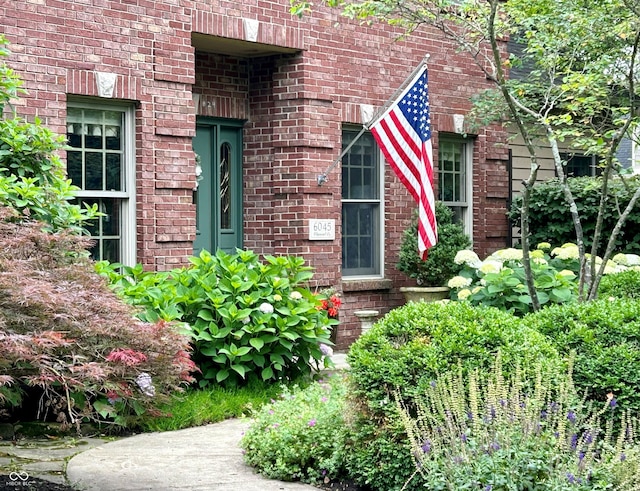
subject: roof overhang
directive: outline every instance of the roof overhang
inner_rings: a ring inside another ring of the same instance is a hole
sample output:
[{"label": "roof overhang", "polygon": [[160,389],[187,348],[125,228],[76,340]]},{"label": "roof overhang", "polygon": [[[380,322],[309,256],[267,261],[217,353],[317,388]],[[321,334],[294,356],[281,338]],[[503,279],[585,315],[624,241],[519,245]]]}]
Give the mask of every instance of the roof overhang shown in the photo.
[{"label": "roof overhang", "polygon": [[192,45],[197,50],[212,53],[228,55],[244,58],[264,57],[279,54],[291,54],[300,51],[293,48],[259,43],[198,33],[191,33]]}]

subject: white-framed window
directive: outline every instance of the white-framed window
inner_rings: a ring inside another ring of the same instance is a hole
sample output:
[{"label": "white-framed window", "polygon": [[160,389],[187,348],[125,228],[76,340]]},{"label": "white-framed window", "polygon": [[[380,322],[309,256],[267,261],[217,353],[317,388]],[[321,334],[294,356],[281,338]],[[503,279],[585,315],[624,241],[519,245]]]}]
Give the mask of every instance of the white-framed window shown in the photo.
[{"label": "white-framed window", "polygon": [[72,183],[81,189],[77,193],[79,201],[89,204],[96,204],[104,216],[94,221],[88,230],[96,243],[91,250],[92,257],[96,260],[106,260],[134,266],[136,260],[135,243],[135,182],[134,115],[132,106],[124,104],[100,104],[78,100],[70,100],[67,106],[67,174]]},{"label": "white-framed window", "polygon": [[[384,202],[383,197],[383,170],[381,164],[381,153],[370,132],[364,132],[342,159],[342,277],[382,277],[383,273]],[[358,135],[359,130],[345,127],[342,132],[342,147],[346,149]]]},{"label": "white-framed window", "polygon": [[446,205],[453,211],[455,216],[463,226],[467,234],[472,237],[472,226],[473,222],[472,211],[472,178],[473,144],[471,140],[440,135],[438,145],[438,181],[437,185],[438,195],[437,199]]}]

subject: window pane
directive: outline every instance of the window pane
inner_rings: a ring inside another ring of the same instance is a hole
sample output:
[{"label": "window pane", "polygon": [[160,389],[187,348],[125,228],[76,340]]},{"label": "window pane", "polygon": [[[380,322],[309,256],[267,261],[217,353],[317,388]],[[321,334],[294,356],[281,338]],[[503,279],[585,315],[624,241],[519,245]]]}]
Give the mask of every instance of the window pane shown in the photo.
[{"label": "window pane", "polygon": [[122,190],[121,183],[121,154],[108,153],[106,156],[106,190],[112,190],[117,191]]},{"label": "window pane", "polygon": [[[360,138],[357,143],[352,146],[350,150],[342,159],[342,173],[343,177],[342,186],[342,193],[343,199],[379,199],[380,193],[379,186],[378,151],[374,141],[373,136],[369,133],[365,133]],[[347,147],[353,140],[357,134],[356,132],[345,132],[343,136],[343,149]]]},{"label": "window pane", "polygon": [[71,179],[73,185],[77,186],[82,188],[82,156],[81,152],[71,151],[67,151],[67,175],[69,179]]},{"label": "window pane", "polygon": [[231,190],[231,146],[227,143],[223,143],[220,149],[220,162],[219,166],[220,174],[220,202],[219,206],[220,210],[220,227],[223,229],[230,229],[232,221],[231,212],[231,201],[232,197]]},{"label": "window pane", "polygon": [[381,264],[380,235],[382,228],[380,221],[381,196],[379,151],[371,133],[363,133],[356,141],[359,131],[344,130],[342,148],[345,149],[354,142],[342,159],[342,272],[343,276],[379,275],[382,270]]},{"label": "window pane", "polygon": [[86,172],[85,181],[85,190],[103,190],[102,184],[103,182],[102,169],[103,169],[102,162],[103,153],[86,152],[85,157],[85,168]]},{"label": "window pane", "polygon": [[345,270],[353,275],[375,274],[380,271],[378,222],[379,218],[379,205],[370,203],[343,203],[343,212],[342,216],[343,226],[343,274]]}]

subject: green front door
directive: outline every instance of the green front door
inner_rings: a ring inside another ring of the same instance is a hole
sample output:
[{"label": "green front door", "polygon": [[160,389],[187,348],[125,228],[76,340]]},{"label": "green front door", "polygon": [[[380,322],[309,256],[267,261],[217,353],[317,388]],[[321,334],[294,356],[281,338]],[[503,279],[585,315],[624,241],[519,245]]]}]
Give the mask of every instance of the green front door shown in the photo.
[{"label": "green front door", "polygon": [[242,248],[242,122],[230,120],[198,119],[196,133],[193,143],[195,153],[200,157],[201,175],[194,197],[197,211],[196,224],[196,239],[194,243],[194,254],[198,255],[201,250],[205,249],[213,253],[218,249],[233,253],[236,248]]}]

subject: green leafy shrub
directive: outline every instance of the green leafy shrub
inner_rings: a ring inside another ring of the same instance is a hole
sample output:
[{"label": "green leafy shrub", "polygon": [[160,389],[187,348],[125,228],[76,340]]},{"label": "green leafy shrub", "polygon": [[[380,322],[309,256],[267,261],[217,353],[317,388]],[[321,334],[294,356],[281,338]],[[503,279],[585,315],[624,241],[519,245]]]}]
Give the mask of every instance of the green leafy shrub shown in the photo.
[{"label": "green leafy shrub", "polygon": [[187,323],[194,348],[194,359],[200,369],[200,386],[216,383],[232,386],[253,380],[270,381],[310,374],[314,364],[318,364],[323,358],[321,345],[330,345],[330,327],[338,322],[329,318],[320,301],[306,286],[313,273],[302,258],[265,256],[263,263],[254,252],[238,250],[236,254],[228,254],[219,250],[215,256],[206,251],[191,259],[192,266],[167,273],[145,273],[140,266],[131,268],[101,263],[98,271],[108,275],[116,290],[133,304],[143,308],[142,318],[152,320],[158,317],[168,320],[180,320]]},{"label": "green leafy shrub", "polygon": [[[462,266],[461,274],[450,279],[448,285],[452,290],[451,299],[468,301],[473,305],[491,306],[510,313],[521,316],[531,311],[532,300],[527,289],[524,268],[522,261],[522,250],[510,248],[496,251],[482,262],[473,251],[465,250],[459,251],[454,261]],[[579,268],[577,247],[570,243],[549,252],[550,247],[548,243],[542,243],[540,248],[531,251],[531,266],[535,288],[541,305],[561,304],[576,301],[578,296],[577,272]]]},{"label": "green leafy shrub", "polygon": [[240,445],[245,451],[244,460],[266,477],[288,481],[299,480],[311,483],[319,483],[325,478],[340,477],[344,471],[343,462],[345,427],[344,417],[345,409],[346,386],[339,376],[332,376],[326,382],[315,383],[303,390],[297,389],[285,390],[281,399],[265,406],[258,412],[250,428],[243,437]]},{"label": "green leafy shrub", "polygon": [[505,380],[498,356],[491,374],[479,375],[474,370],[465,376],[451,372],[440,377],[410,404],[400,404],[402,419],[410,441],[415,470],[411,480],[422,489],[517,491],[636,489],[640,486],[640,451],[634,443],[633,425],[629,426],[616,437],[611,430],[611,413],[616,410],[606,399],[594,409],[580,400],[568,372],[561,377],[540,370],[527,376],[536,380],[533,390],[524,391],[520,378],[528,375],[516,372]]},{"label": "green leafy shrub", "polygon": [[421,259],[418,252],[418,222],[416,216],[412,221],[411,226],[404,231],[397,268],[411,278],[415,279],[419,286],[444,286],[447,280],[459,272],[462,267],[455,263],[454,259],[457,252],[470,246],[471,242],[461,225],[453,222],[453,212],[441,202],[436,202],[436,211],[438,241],[435,246],[429,249],[426,261]]},{"label": "green leafy shrub", "polygon": [[[494,308],[474,307],[464,302],[435,303],[413,302],[390,312],[352,345],[349,352],[351,394],[354,418],[347,442],[347,466],[351,477],[375,490],[388,491],[400,489],[414,471],[411,461],[410,450],[397,408],[393,401],[393,395],[399,388],[402,400],[410,401],[424,391],[438,376],[460,366],[465,370],[477,368],[488,370],[498,351],[502,351],[507,373],[511,373],[517,364],[530,367],[540,362],[552,370],[559,370],[562,364],[555,349],[543,335],[522,325],[520,319]],[[413,482],[405,489],[425,489]]]},{"label": "green leafy shrub", "polygon": [[456,367],[459,361],[465,369],[480,367],[488,369],[498,350],[502,350],[508,372],[517,362],[529,367],[542,360],[547,360],[552,364],[557,364],[558,354],[550,341],[534,329],[523,326],[519,319],[493,308],[473,307],[467,303],[453,302],[446,304],[419,302],[412,302],[402,307],[392,310],[351,346],[348,356],[352,381],[355,387],[355,395],[368,402],[368,409],[375,414],[385,415],[389,396],[397,387],[401,387],[405,396],[412,396],[418,393],[438,375]]},{"label": "green leafy shrub", "polygon": [[[566,203],[559,179],[552,179],[535,185],[532,189],[530,200],[530,239],[532,244],[543,242],[569,243],[577,241],[569,208]],[[567,181],[576,202],[584,234],[585,245],[590,250],[600,201],[601,177],[574,177]],[[608,191],[608,197],[604,218],[602,237],[607,238],[612,233],[614,225],[620,214],[631,198],[640,184],[640,177],[627,177],[610,180]],[[615,243],[614,249],[631,253],[640,254],[640,211],[637,206],[628,217]],[[513,227],[520,227],[520,209],[522,205],[522,197],[516,196],[508,215]],[[598,254],[602,255],[606,241],[601,242]]]},{"label": "green leafy shrub", "polygon": [[[72,185],[70,180],[66,179],[65,166],[55,153],[65,148],[65,139],[42,126],[40,120],[36,118],[33,124],[19,118],[13,113],[11,118],[0,118],[0,204],[14,208],[20,214],[12,219],[34,219],[42,222],[45,229],[51,231],[67,230],[83,234],[87,225],[99,215],[97,206],[83,207],[73,203],[78,188]],[[21,82],[17,75],[3,63],[0,63],[0,116],[4,106],[10,104],[11,99],[19,95]],[[0,57],[8,54],[6,38],[0,36]]]},{"label": "green leafy shrub", "polygon": [[0,406],[13,416],[57,421],[71,425],[89,420],[130,427],[144,414],[157,413],[161,404],[190,381],[195,366],[190,359],[188,338],[167,322],[145,323],[135,319],[132,308],[120,300],[109,288],[105,280],[96,273],[90,260],[82,255],[87,239],[64,231],[54,234],[43,232],[41,222],[14,223],[4,219],[4,214],[15,215],[15,211],[0,206],[0,353]]},{"label": "green leafy shrub", "polygon": [[603,276],[598,291],[598,297],[605,299],[611,297],[640,299],[640,270],[630,269],[614,274]]},{"label": "green leafy shrub", "polygon": [[574,380],[580,391],[587,391],[589,398],[598,401],[603,400],[609,392],[614,394],[620,407],[637,413],[640,409],[640,369],[640,301],[625,299],[602,299],[590,302],[550,307],[524,317],[523,323],[548,337],[562,354],[568,354],[575,350],[575,365]]}]

